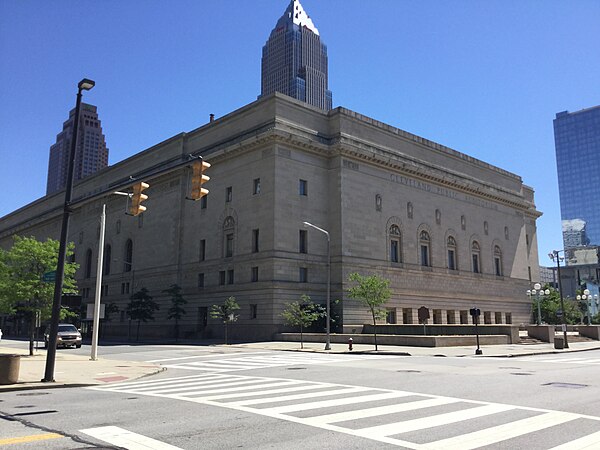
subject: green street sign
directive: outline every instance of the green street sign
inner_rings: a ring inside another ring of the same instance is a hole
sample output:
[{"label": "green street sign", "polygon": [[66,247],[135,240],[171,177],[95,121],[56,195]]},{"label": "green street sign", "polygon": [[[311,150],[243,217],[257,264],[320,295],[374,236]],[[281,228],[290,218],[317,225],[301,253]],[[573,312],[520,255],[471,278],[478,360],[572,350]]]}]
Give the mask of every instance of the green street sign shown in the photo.
[{"label": "green street sign", "polygon": [[42,281],[45,282],[55,282],[56,278],[56,271],[49,271],[51,272],[44,273],[42,277]]}]

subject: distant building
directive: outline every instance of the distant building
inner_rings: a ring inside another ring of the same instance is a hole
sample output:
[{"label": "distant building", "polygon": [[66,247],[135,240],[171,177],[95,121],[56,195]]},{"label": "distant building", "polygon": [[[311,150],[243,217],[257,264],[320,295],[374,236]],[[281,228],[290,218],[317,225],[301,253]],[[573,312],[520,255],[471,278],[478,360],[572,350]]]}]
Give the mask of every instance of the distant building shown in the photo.
[{"label": "distant building", "polygon": [[272,31],[262,51],[261,97],[267,96],[275,92],[279,92],[327,111],[332,108],[332,94],[328,87],[328,67],[327,48],[321,41],[318,30],[298,0],[292,0]]},{"label": "distant building", "polygon": [[[566,221],[580,219],[586,223],[585,231],[591,245],[600,245],[600,105],[571,113],[567,111],[557,113],[554,122],[554,130],[561,212],[561,220]],[[567,249],[571,244],[565,239],[564,244]],[[570,239],[574,236],[567,234],[564,238]],[[587,243],[582,243],[578,245],[587,245]]]},{"label": "distant building", "polygon": [[589,240],[586,234],[586,221],[579,219],[574,219],[570,220],[562,220],[562,228],[564,248],[567,249],[585,246],[589,244]]},{"label": "distant building", "polygon": [[[108,166],[108,150],[97,111],[97,107],[89,104],[82,103],[81,105],[74,173],[74,180],[79,180]],[[75,113],[75,108],[69,112],[69,119],[64,122],[62,131],[57,136],[56,143],[50,147],[50,151],[46,194],[48,195],[59,191],[65,188],[66,184],[69,159],[71,148],[71,143]]]},{"label": "distant building", "polygon": [[554,288],[558,288],[558,283],[556,273],[557,272],[556,267],[546,267],[540,266],[539,269],[540,278],[540,282],[542,286],[549,285]]}]

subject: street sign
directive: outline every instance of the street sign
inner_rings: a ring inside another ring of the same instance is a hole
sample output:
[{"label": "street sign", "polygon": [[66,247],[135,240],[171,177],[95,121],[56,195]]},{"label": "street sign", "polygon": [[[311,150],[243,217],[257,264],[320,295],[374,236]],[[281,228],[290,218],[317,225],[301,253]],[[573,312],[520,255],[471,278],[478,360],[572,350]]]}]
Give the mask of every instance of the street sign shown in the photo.
[{"label": "street sign", "polygon": [[556,316],[558,317],[562,317],[563,313],[562,314],[562,310],[557,310],[556,312]]},{"label": "street sign", "polygon": [[418,309],[418,318],[419,322],[424,324],[430,317],[429,309],[427,307],[423,306]]},{"label": "street sign", "polygon": [[[94,318],[94,305],[93,303],[89,303],[86,307],[86,316],[89,320]],[[105,304],[100,303],[100,308],[99,319],[104,319],[105,317]]]},{"label": "street sign", "polygon": [[56,271],[49,271],[51,272],[47,272],[42,275],[42,281],[45,282],[55,282],[56,278]]},{"label": "street sign", "polygon": [[480,309],[476,308],[471,308],[470,311],[470,315],[474,317],[479,316],[480,316]]}]

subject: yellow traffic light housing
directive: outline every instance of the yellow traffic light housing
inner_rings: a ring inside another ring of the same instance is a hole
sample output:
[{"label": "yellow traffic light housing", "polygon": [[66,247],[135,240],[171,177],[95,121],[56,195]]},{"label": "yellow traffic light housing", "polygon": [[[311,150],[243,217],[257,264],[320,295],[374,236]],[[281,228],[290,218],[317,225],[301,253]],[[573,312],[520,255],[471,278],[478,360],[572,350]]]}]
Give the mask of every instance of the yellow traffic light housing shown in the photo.
[{"label": "yellow traffic light housing", "polygon": [[209,190],[203,187],[203,184],[210,180],[210,177],[204,174],[204,171],[211,166],[210,163],[201,160],[197,160],[192,163],[192,167],[193,173],[192,172],[191,193],[189,199],[196,201],[200,199],[209,193]]},{"label": "yellow traffic light housing", "polygon": [[149,188],[149,184],[144,182],[137,182],[133,187],[133,193],[131,199],[131,203],[129,209],[129,215],[136,216],[144,212],[147,208],[140,204],[147,199],[148,199],[148,195],[142,193],[145,189]]}]

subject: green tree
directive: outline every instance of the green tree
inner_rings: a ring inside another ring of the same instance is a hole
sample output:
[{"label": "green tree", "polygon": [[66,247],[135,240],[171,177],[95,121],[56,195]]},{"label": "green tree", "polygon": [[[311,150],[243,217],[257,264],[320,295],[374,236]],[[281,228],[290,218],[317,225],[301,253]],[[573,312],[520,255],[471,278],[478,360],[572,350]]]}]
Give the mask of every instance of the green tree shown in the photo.
[{"label": "green tree", "polygon": [[137,320],[136,342],[139,338],[139,331],[141,322],[145,323],[150,320],[154,321],[154,312],[160,309],[159,305],[153,301],[153,297],[149,295],[148,291],[144,286],[138,291],[131,296],[131,301],[127,304],[126,312],[131,320]]},{"label": "green tree", "polygon": [[[29,341],[30,356],[33,353],[36,317],[43,321],[51,318],[54,293],[54,282],[44,282],[42,278],[45,273],[57,270],[59,242],[51,239],[41,242],[32,237],[25,237],[15,236],[13,245],[8,251],[0,249],[0,312],[11,315],[19,313],[27,316],[30,324]],[[75,263],[65,262],[62,294],[69,294],[78,293],[74,275],[78,267]],[[61,308],[61,319],[74,315],[65,308]],[[67,247],[67,256],[72,255],[74,246],[71,242]]]},{"label": "green tree", "polygon": [[163,291],[163,293],[169,294],[171,298],[171,306],[168,311],[167,319],[175,319],[175,330],[174,328],[176,342],[178,342],[179,334],[179,322],[183,317],[186,313],[183,305],[187,304],[187,300],[184,299],[181,293],[182,289],[178,284],[172,284],[169,288]]},{"label": "green tree", "polygon": [[[561,311],[562,311],[559,291],[547,285],[542,289],[549,289],[551,294],[541,297],[540,306],[542,321],[547,324],[554,325],[562,324],[562,320]],[[571,299],[567,297],[568,298],[563,298],[564,308],[563,312],[566,324],[575,324],[580,322],[581,318],[581,307],[576,300]],[[537,298],[532,300],[532,307],[537,312]]]},{"label": "green tree", "polygon": [[236,322],[239,316],[234,313],[241,308],[237,302],[236,303],[235,297],[231,296],[225,300],[223,304],[219,305],[212,305],[210,312],[211,318],[217,319],[224,323],[225,327],[225,344],[228,345],[228,328],[230,323]]},{"label": "green tree", "polygon": [[386,311],[380,307],[386,303],[391,296],[391,291],[389,288],[389,280],[380,277],[376,275],[368,276],[363,276],[357,273],[353,273],[349,275],[349,280],[358,284],[349,288],[348,291],[349,295],[352,299],[356,300],[362,305],[369,308],[373,320],[374,330],[375,350],[378,350],[377,344],[376,321],[379,318],[384,318]]},{"label": "green tree", "polygon": [[301,342],[301,349],[303,349],[303,329],[309,327],[321,317],[326,317],[326,311],[323,306],[313,303],[310,297],[304,294],[303,294],[300,301],[289,303],[281,314],[287,324],[291,326],[297,326],[300,328]]}]

